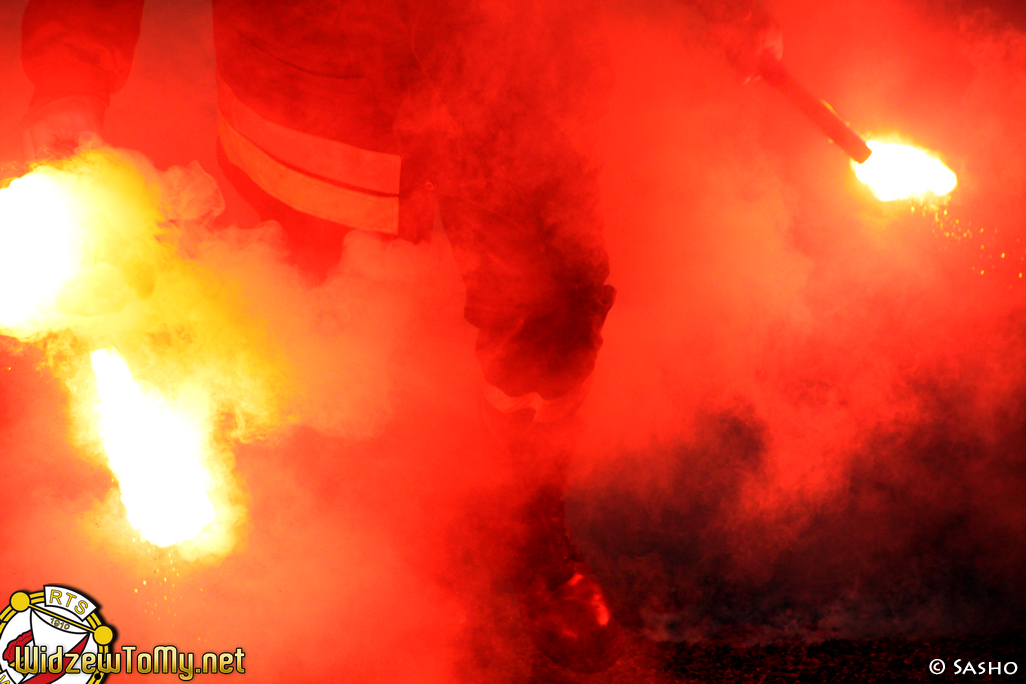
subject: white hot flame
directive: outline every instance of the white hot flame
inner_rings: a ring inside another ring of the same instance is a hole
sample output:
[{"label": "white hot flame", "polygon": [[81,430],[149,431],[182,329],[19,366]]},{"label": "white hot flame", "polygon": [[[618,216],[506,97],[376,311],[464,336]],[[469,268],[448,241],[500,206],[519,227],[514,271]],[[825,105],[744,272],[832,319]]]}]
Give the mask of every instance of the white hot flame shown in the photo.
[{"label": "white hot flame", "polygon": [[924,197],[931,193],[939,198],[948,194],[958,185],[956,175],[941,161],[927,152],[908,145],[871,140],[866,142],[872,152],[871,156],[861,164],[852,161],[852,166],[858,179],[869,186],[874,195],[882,201],[888,201]]},{"label": "white hot flame", "polygon": [[73,204],[57,178],[45,173],[34,173],[12,181],[9,187],[0,191],[0,327],[16,330],[34,324],[38,318],[48,315],[53,309],[58,296],[65,284],[77,275],[80,263],[79,254],[82,228],[74,218]]},{"label": "white hot flame", "polygon": [[201,427],[170,407],[159,396],[146,392],[135,382],[124,360],[113,349],[94,351],[90,356],[100,395],[98,413],[100,434],[110,465],[118,480],[129,522],[145,539],[158,546],[164,547],[196,537],[215,517],[215,509],[208,495],[211,479],[203,464],[203,456],[207,446]]}]

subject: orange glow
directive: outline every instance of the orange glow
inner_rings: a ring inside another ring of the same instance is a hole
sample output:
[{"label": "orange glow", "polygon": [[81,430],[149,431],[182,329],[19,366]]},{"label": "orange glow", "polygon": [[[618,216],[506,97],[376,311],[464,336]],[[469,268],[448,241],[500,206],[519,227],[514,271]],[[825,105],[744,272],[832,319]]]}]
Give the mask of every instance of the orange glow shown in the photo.
[{"label": "orange glow", "polygon": [[866,142],[873,154],[863,163],[851,162],[857,178],[868,186],[877,198],[884,202],[902,199],[924,198],[931,194],[941,198],[952,192],[957,184],[956,175],[933,154],[909,145],[871,140]]}]

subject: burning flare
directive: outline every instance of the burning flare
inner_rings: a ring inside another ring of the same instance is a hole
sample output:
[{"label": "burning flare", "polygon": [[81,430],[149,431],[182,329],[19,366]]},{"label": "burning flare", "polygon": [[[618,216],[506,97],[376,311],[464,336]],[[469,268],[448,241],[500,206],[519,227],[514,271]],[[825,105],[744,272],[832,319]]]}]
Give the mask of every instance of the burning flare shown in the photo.
[{"label": "burning flare", "polygon": [[98,409],[99,431],[111,468],[117,476],[129,522],[151,543],[164,547],[196,537],[215,518],[215,509],[207,493],[212,485],[210,476],[203,465],[204,455],[208,450],[205,428],[197,418],[172,409],[158,394],[144,391],[134,380],[125,361],[112,349],[92,351],[91,362],[100,396]]},{"label": "burning flare", "polygon": [[45,171],[13,180],[8,188],[0,191],[0,309],[0,328],[25,330],[41,325],[46,314],[55,308],[58,296],[66,283],[77,274],[82,240],[81,227],[73,218],[74,207],[67,193],[63,191],[58,179]]},{"label": "burning flare", "polygon": [[950,193],[957,185],[956,175],[940,160],[926,151],[908,145],[870,140],[866,142],[872,152],[871,156],[863,163],[852,162],[852,167],[858,179],[867,185],[879,200],[888,201],[903,199],[924,198],[931,193],[935,196],[942,197]]},{"label": "burning flare", "polygon": [[71,410],[87,444],[99,436],[110,467],[116,477],[130,524],[156,546],[178,545],[185,558],[226,555],[234,544],[234,529],[246,512],[237,501],[229,443],[258,435],[281,422],[291,384],[281,355],[272,345],[264,327],[254,321],[240,288],[179,247],[184,235],[197,252],[213,242],[208,224],[224,205],[215,182],[196,165],[159,172],[137,155],[105,148],[86,150],[62,162],[40,165],[0,189],[0,333],[31,343],[45,343],[52,367],[71,391]]}]

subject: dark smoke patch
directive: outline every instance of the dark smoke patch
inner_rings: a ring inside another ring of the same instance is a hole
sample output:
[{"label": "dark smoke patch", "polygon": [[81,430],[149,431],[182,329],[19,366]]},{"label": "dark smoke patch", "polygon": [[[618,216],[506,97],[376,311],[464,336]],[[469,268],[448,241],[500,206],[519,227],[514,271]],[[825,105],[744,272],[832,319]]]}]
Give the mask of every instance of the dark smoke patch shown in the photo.
[{"label": "dark smoke patch", "polygon": [[[627,452],[614,459],[596,479],[606,483],[603,488],[573,500],[571,516],[593,561],[615,599],[624,622],[648,631],[654,639],[678,639],[702,629],[700,625],[711,620],[718,622],[757,591],[738,577],[735,582],[723,581],[733,573],[733,555],[729,545],[732,513],[739,505],[743,482],[758,473],[766,446],[765,425],[756,418],[750,405],[708,414],[699,418],[696,439],[685,444],[654,446],[642,453]],[[638,479],[639,463],[659,462],[659,474],[649,472]]]},{"label": "dark smoke patch", "polygon": [[[840,491],[817,503],[798,499],[774,522],[746,515],[741,485],[749,478],[758,478],[768,433],[749,407],[702,417],[694,441],[621,454],[588,480],[593,483],[574,498],[574,522],[626,621],[656,640],[691,642],[712,639],[746,642],[786,638],[804,639],[971,635],[1016,629],[1026,615],[1019,576],[1026,559],[1021,542],[1026,510],[1021,494],[1026,484],[1026,386],[1017,387],[1006,401],[994,406],[977,385],[974,358],[947,379],[930,373],[907,379],[919,403],[918,419],[874,426],[862,436]],[[657,473],[636,474],[640,463],[654,463]],[[765,542],[787,528],[785,544]]]}]

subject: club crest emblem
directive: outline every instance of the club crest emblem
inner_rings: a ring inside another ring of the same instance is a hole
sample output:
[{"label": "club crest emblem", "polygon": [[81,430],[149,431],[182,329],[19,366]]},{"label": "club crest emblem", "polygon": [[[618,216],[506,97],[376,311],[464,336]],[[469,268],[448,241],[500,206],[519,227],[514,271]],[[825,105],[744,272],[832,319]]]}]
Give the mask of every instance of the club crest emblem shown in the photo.
[{"label": "club crest emblem", "polygon": [[18,591],[11,596],[9,604],[0,615],[0,684],[51,684],[58,681],[62,684],[98,684],[110,670],[111,647],[114,637],[114,631],[102,622],[96,603],[80,591],[57,585],[46,585],[43,590],[30,593]]}]

